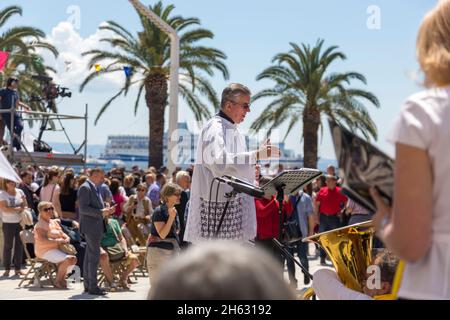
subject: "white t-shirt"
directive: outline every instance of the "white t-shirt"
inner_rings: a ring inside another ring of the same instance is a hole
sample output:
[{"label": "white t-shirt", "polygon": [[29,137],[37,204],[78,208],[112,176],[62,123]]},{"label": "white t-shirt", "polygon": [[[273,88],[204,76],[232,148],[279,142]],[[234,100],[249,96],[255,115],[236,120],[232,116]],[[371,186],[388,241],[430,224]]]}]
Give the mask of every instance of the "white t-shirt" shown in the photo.
[{"label": "white t-shirt", "polygon": [[[0,201],[6,201],[6,206],[9,207],[18,207],[23,203],[23,199],[24,195],[23,191],[17,188],[16,189],[16,195],[14,196],[11,195],[5,191],[0,191]],[[11,213],[1,212],[1,218],[3,223],[18,223],[20,222],[22,218],[21,214],[17,213]]]},{"label": "white t-shirt", "polygon": [[426,255],[419,262],[406,264],[398,297],[409,299],[450,299],[450,167],[450,86],[448,87],[431,89],[414,95],[409,98],[403,107],[401,113],[388,137],[388,141],[412,146],[426,151],[431,162],[433,178],[433,189],[429,191],[433,196],[432,229],[432,244]]},{"label": "white t-shirt", "polygon": [[347,288],[339,279],[337,275],[334,271],[326,269],[321,269],[314,273],[313,278],[313,282],[312,286],[317,297],[321,300],[373,300],[373,298],[367,295],[351,289]]}]

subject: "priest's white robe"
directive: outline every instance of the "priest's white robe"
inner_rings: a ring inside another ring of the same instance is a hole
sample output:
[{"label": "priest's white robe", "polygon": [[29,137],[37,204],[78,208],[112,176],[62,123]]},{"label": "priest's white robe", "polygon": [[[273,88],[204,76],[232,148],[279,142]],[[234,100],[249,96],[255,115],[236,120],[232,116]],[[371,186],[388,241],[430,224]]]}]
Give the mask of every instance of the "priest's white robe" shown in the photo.
[{"label": "priest's white robe", "polygon": [[[237,125],[217,115],[205,124],[199,137],[196,154],[196,159],[192,181],[190,201],[188,211],[184,240],[193,243],[205,240],[212,239],[218,226],[226,202],[225,193],[232,191],[230,186],[221,184],[217,193],[217,180],[210,195],[210,188],[214,178],[230,175],[253,184],[255,175],[256,152],[247,152],[245,136],[239,132]],[[253,240],[256,236],[256,215],[254,199],[246,194],[238,194],[230,203],[224,220],[218,236],[219,239],[246,241]]]}]

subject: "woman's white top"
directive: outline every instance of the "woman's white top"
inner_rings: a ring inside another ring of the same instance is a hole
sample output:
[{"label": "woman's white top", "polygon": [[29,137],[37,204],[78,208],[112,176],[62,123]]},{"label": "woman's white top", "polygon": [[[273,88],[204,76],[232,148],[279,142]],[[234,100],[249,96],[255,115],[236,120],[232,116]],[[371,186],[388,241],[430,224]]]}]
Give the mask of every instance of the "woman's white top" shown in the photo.
[{"label": "woman's white top", "polygon": [[401,113],[388,137],[388,141],[412,146],[426,151],[431,162],[433,178],[433,189],[425,192],[433,192],[432,224],[432,244],[426,255],[419,261],[415,263],[407,263],[405,269],[398,297],[409,299],[450,299],[450,155],[450,86],[448,87],[431,89],[414,95],[409,98],[403,107]]},{"label": "woman's white top", "polygon": [[[16,194],[15,196],[11,195],[5,191],[0,191],[0,201],[6,201],[6,206],[9,207],[19,207],[23,203],[23,199],[24,195],[23,191],[17,188],[16,189]],[[20,223],[22,217],[20,213],[9,213],[1,212],[1,219],[3,223]]]}]

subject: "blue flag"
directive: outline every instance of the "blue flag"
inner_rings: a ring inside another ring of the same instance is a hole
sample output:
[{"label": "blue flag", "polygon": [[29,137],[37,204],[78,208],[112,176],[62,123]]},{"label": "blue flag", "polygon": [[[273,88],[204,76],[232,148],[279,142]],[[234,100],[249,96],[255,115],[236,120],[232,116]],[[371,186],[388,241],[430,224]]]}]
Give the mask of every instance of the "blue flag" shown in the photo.
[{"label": "blue flag", "polygon": [[124,67],[124,71],[125,73],[127,78],[131,76],[132,72],[132,68],[128,66],[126,66]]}]

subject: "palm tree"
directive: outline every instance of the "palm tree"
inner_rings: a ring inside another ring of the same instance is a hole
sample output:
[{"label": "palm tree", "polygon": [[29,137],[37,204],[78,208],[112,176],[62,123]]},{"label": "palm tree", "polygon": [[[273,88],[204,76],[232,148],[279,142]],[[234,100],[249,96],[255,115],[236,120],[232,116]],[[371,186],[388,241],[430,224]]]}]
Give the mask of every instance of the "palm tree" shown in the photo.
[{"label": "palm tree", "polygon": [[352,131],[359,130],[368,140],[370,136],[376,139],[377,135],[377,130],[365,106],[359,99],[366,99],[378,108],[380,104],[376,96],[365,90],[347,87],[352,80],[358,80],[366,85],[366,78],[361,74],[356,72],[336,73],[327,73],[327,70],[334,61],[347,59],[345,55],[337,50],[338,46],[332,46],[322,51],[324,41],[319,39],[314,47],[304,44],[300,46],[290,42],[291,50],[287,53],[278,54],[271,60],[274,64],[258,75],[257,80],[269,79],[275,82],[274,87],[262,91],[255,95],[254,100],[269,97],[273,99],[252,125],[252,130],[259,130],[269,125],[269,132],[288,120],[289,122],[285,139],[297,122],[301,119],[303,123],[302,137],[304,141],[304,167],[317,168],[318,154],[318,133],[319,129],[323,130],[322,114],[334,119],[337,123],[347,125]]},{"label": "palm tree", "polygon": [[19,74],[31,79],[28,75],[32,73],[45,74],[50,70],[54,70],[44,65],[42,57],[35,51],[38,49],[44,49],[49,50],[56,58],[58,55],[58,50],[53,46],[42,40],[45,38],[45,33],[41,30],[37,28],[26,26],[18,26],[10,28],[6,30],[3,29],[10,18],[16,15],[22,15],[22,9],[18,6],[10,6],[0,11],[0,51],[7,51],[11,54],[3,75],[5,78],[13,73]]},{"label": "palm tree", "polygon": [[[102,74],[121,71],[124,65],[132,67],[133,75],[126,78],[120,91],[104,104],[95,121],[96,125],[101,116],[114,100],[122,95],[126,96],[131,86],[139,88],[134,108],[135,115],[142,95],[145,90],[145,101],[149,111],[149,164],[158,168],[163,165],[163,135],[165,119],[165,109],[168,103],[168,79],[170,67],[170,38],[138,12],[143,30],[134,35],[116,22],[109,21],[99,29],[103,30],[110,30],[114,36],[100,40],[110,44],[117,51],[91,50],[83,54],[91,56],[89,68],[102,63],[106,67],[100,72],[94,71],[88,75],[80,87],[80,93],[90,81]],[[226,56],[223,52],[214,48],[198,45],[198,41],[214,38],[213,33],[206,29],[198,27],[200,20],[196,18],[185,18],[181,16],[175,16],[171,14],[175,7],[171,4],[165,7],[159,2],[149,8],[180,34],[180,93],[194,114],[198,122],[210,116],[208,108],[200,98],[198,94],[202,95],[217,109],[219,105],[217,95],[205,75],[212,77],[216,70],[220,71],[226,80],[230,76],[224,62]]]},{"label": "palm tree", "polygon": [[[48,71],[56,71],[45,65],[41,56],[37,53],[36,49],[44,49],[50,51],[56,58],[58,54],[57,48],[43,41],[45,34],[41,29],[27,26],[16,26],[11,28],[5,29],[6,24],[10,18],[16,15],[22,16],[22,9],[18,6],[9,6],[0,11],[0,51],[6,51],[10,53],[9,59],[5,68],[0,74],[0,83],[4,83],[6,79],[12,75],[16,76],[21,80],[20,92],[22,100],[28,101],[34,93],[38,95],[42,92],[39,84],[32,78],[32,74],[48,75]],[[35,101],[28,103],[33,110],[42,111],[46,111],[41,103]],[[3,136],[1,134],[4,124],[0,120],[0,141]]]}]

